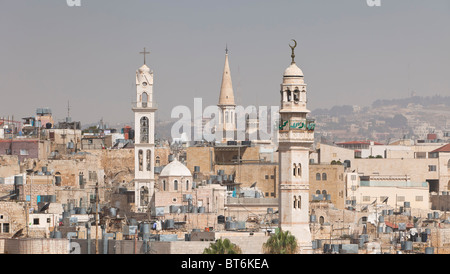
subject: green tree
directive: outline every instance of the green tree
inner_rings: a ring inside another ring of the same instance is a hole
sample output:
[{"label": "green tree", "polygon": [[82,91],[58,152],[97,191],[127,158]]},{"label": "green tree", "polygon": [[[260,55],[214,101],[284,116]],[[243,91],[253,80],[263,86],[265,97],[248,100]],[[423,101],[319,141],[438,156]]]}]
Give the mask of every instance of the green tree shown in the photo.
[{"label": "green tree", "polygon": [[263,244],[263,250],[264,254],[294,254],[298,253],[298,248],[297,239],[288,231],[284,231],[278,230],[275,234],[271,235],[267,242]]},{"label": "green tree", "polygon": [[232,242],[228,239],[218,239],[215,243],[211,243],[209,247],[204,249],[203,254],[241,254],[242,252],[240,248],[240,247],[235,244],[231,243]]}]

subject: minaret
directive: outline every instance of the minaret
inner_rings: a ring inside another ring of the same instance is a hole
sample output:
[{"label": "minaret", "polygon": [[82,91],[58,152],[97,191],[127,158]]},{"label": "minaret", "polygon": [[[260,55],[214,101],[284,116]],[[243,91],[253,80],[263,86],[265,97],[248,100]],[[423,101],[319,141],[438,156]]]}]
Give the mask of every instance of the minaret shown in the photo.
[{"label": "minaret", "polygon": [[314,121],[307,120],[306,116],[310,112],[306,107],[306,86],[301,69],[296,65],[294,50],[298,43],[294,39],[295,45],[291,46],[292,52],[292,61],[290,66],[285,70],[281,87],[281,100],[279,134],[279,181],[279,203],[280,229],[284,231],[290,231],[297,239],[300,249],[300,253],[311,253],[312,247],[311,235],[309,225],[309,157],[310,149],[314,142]]},{"label": "minaret", "polygon": [[135,208],[137,212],[146,212],[149,206],[151,197],[153,196],[154,186],[154,153],[155,147],[154,143],[155,117],[156,105],[153,99],[153,73],[146,64],[145,55],[150,53],[145,51],[140,53],[144,55],[144,65],[139,68],[136,72],[136,101],[133,105],[132,109],[135,115],[135,174],[134,178],[135,188]]},{"label": "minaret", "polygon": [[220,117],[219,124],[224,133],[224,137],[223,141],[235,140],[234,136],[236,128],[235,105],[231,76],[228,58],[228,48],[226,48],[225,63],[223,72],[222,81],[219,100],[218,106],[220,109]]}]

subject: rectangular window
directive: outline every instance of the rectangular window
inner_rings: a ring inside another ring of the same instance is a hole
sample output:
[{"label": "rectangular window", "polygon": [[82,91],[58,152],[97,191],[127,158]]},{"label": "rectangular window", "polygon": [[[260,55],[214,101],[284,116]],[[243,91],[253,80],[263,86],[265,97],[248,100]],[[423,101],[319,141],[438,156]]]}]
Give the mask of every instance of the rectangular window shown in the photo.
[{"label": "rectangular window", "polygon": [[275,178],[274,175],[271,175],[270,178],[273,179]]},{"label": "rectangular window", "polygon": [[269,179],[269,175],[265,175],[265,179]]},{"label": "rectangular window", "polygon": [[415,201],[423,201],[423,196],[416,196],[415,199]]},{"label": "rectangular window", "polygon": [[370,196],[363,196],[363,202],[369,202],[370,200]]},{"label": "rectangular window", "polygon": [[351,175],[351,180],[354,181],[356,180],[356,175]]},{"label": "rectangular window", "polygon": [[273,192],[271,192],[271,197],[275,197],[275,193]]},{"label": "rectangular window", "polygon": [[94,181],[97,180],[97,172],[95,171],[89,171],[89,179],[90,181]]},{"label": "rectangular window", "polygon": [[405,200],[405,196],[398,196],[397,199],[398,202],[404,202]]},{"label": "rectangular window", "polygon": [[428,167],[430,172],[437,171],[436,166],[437,165],[429,165]]},{"label": "rectangular window", "polygon": [[33,225],[39,225],[39,218],[34,218],[33,221]]},{"label": "rectangular window", "polygon": [[3,233],[9,233],[10,231],[9,227],[9,223],[4,223],[3,226]]},{"label": "rectangular window", "polygon": [[47,218],[47,223],[51,223],[51,219],[49,218]]},{"label": "rectangular window", "polygon": [[28,150],[22,149],[20,151],[20,155],[29,155],[28,152]]}]

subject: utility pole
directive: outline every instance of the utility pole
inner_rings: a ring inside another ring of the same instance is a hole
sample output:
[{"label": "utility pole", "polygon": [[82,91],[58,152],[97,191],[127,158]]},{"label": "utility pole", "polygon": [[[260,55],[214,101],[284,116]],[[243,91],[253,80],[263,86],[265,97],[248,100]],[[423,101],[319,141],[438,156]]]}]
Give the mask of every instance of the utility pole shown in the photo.
[{"label": "utility pole", "polygon": [[96,205],[96,213],[95,217],[96,229],[96,254],[99,254],[98,245],[98,220],[99,222],[98,209],[99,200],[98,193],[98,183],[97,181],[95,189]]}]

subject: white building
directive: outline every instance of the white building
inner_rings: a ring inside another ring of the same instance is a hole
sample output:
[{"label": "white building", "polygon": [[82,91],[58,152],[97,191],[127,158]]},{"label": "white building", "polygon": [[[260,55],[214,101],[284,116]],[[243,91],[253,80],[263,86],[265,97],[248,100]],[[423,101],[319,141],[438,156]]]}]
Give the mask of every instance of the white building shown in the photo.
[{"label": "white building", "polygon": [[294,60],[294,50],[296,43],[294,40],[295,46],[291,46],[292,52],[292,61],[290,66],[285,70],[281,87],[281,100],[280,115],[279,138],[279,189],[280,205],[279,207],[280,229],[284,231],[290,231],[297,239],[301,253],[311,253],[312,249],[311,235],[309,225],[309,157],[310,149],[314,142],[314,124],[305,117],[310,112],[306,107],[306,85],[303,78],[303,73]]},{"label": "white building", "polygon": [[145,63],[145,54],[149,54],[144,50],[144,65],[139,68],[136,72],[136,101],[133,105],[132,109],[135,115],[135,176],[134,180],[135,186],[135,207],[138,212],[146,212],[150,204],[150,198],[153,194],[154,182],[154,152],[155,146],[154,142],[155,122],[155,112],[157,109],[155,102],[153,100],[153,73]]}]

